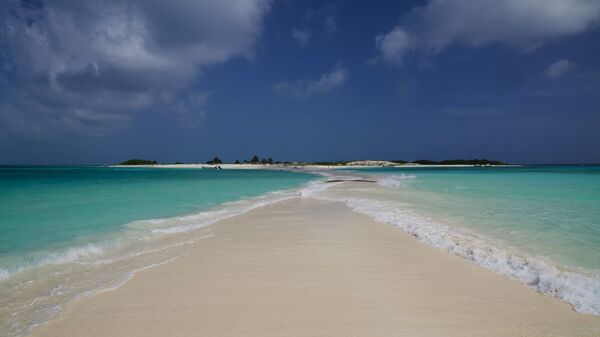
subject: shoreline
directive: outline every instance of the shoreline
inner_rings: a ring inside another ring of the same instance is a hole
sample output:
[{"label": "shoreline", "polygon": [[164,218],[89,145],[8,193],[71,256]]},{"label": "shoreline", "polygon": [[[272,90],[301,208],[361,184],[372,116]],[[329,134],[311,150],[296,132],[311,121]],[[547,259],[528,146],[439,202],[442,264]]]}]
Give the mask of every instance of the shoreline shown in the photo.
[{"label": "shoreline", "polygon": [[195,163],[197,164],[162,164],[140,165],[110,165],[106,167],[115,168],[169,168],[192,169],[217,169],[217,166],[223,169],[233,169],[274,170],[325,170],[332,169],[336,170],[345,169],[385,168],[458,168],[481,167],[485,168],[504,167],[520,167],[523,165],[488,165],[484,166],[472,165],[447,165],[443,164],[435,165],[406,164],[392,165],[323,165],[301,164],[294,165],[292,164],[287,165],[271,164],[217,164],[219,165]]},{"label": "shoreline", "polygon": [[574,312],[568,304],[528,289],[515,281],[423,243],[406,233],[357,213],[341,203],[300,197],[256,209],[211,225],[212,237],[193,244],[191,253],[173,262],[136,273],[132,280],[117,289],[74,302],[59,318],[35,330],[33,336],[76,336],[79,331],[86,331],[86,336],[158,336],[167,334],[225,336],[253,335],[270,336],[301,335],[339,336],[360,331],[359,335],[430,335],[497,336],[534,335],[594,336],[600,333],[600,317]]},{"label": "shoreline", "polygon": [[93,241],[48,252],[46,257],[36,265],[22,267],[3,276],[0,293],[2,299],[0,307],[0,331],[5,330],[7,336],[29,336],[32,329],[42,326],[53,320],[72,304],[91,296],[118,288],[125,284],[139,271],[170,262],[185,254],[190,244],[211,236],[210,227],[215,223],[273,203],[284,201],[297,196],[300,189],[309,188],[312,181],[290,189],[275,190],[262,194],[224,202],[198,212],[187,213],[161,218],[139,219],[128,223],[122,228],[100,236]]},{"label": "shoreline", "polygon": [[[430,214],[415,211],[409,207],[377,197],[377,193],[386,193],[378,185],[391,186],[384,179],[377,182],[375,186],[369,186],[377,190],[376,194],[365,198],[365,189],[351,181],[332,189],[327,190],[313,196],[318,199],[343,203],[355,212],[368,216],[376,221],[399,229],[435,249],[440,249],[482,268],[507,277],[523,286],[572,305],[575,311],[600,317],[600,296],[599,298],[600,283],[596,269],[586,269],[580,266],[564,264],[533,251],[529,251],[524,247],[518,247],[500,239],[488,236],[478,231],[444,218]],[[398,181],[392,181],[392,188],[397,187]]]},{"label": "shoreline", "polygon": [[[440,247],[440,242],[432,242],[429,234],[425,234],[421,231],[415,232],[410,218],[406,219],[402,215],[399,219],[397,216],[403,214],[401,209],[400,213],[392,215],[401,223],[391,222],[387,219],[385,214],[381,217],[382,214],[371,214],[368,210],[369,204],[365,210],[365,205],[352,204],[350,201],[357,197],[361,198],[368,195],[360,196],[362,189],[358,183],[362,182],[375,183],[371,186],[381,192],[380,188],[392,186],[384,180],[372,178],[378,176],[367,172],[348,172],[332,170],[319,170],[309,171],[299,170],[299,172],[312,173],[323,176],[322,178],[314,180],[301,188],[289,190],[289,197],[274,202],[253,207],[249,211],[250,214],[265,208],[270,208],[281,203],[286,203],[290,200],[310,200],[332,204],[337,204],[341,203],[355,216],[368,216],[370,222],[374,222],[378,225],[387,226],[395,230],[400,229],[403,234],[412,238],[416,238],[432,250],[441,251],[445,254],[462,260],[473,265],[478,268],[483,270],[487,273],[492,273],[498,275],[519,286],[532,291],[538,290],[539,295],[551,298],[555,301],[577,308],[578,314],[586,316],[591,316],[585,314],[588,310],[581,310],[578,304],[574,303],[572,298],[565,298],[560,295],[562,286],[552,282],[548,283],[544,279],[550,275],[551,270],[542,271],[541,277],[536,282],[551,286],[558,286],[558,292],[550,292],[545,289],[538,289],[527,281],[527,279],[522,279],[522,275],[509,273],[486,264],[485,260],[472,259],[471,257],[480,255],[477,252],[473,255],[465,256],[461,252],[469,251],[469,245],[461,239],[456,243],[455,238],[451,237],[447,238],[455,244],[462,251],[457,251],[449,246],[442,244]],[[248,211],[242,213],[213,222],[211,221],[210,226],[196,226],[181,228],[184,231],[179,231],[180,227],[169,228],[165,231],[159,230],[160,233],[180,233],[175,235],[183,237],[187,235],[196,235],[201,232],[200,239],[204,239],[212,236],[211,230],[220,226],[222,222],[237,221],[238,218],[245,218]],[[188,254],[173,256],[170,251],[168,255],[160,255],[167,258],[159,261],[159,262],[133,269],[133,274],[137,275],[138,271],[143,271],[152,269],[156,266],[164,264],[167,265],[173,263],[175,259]],[[528,265],[533,266],[527,256],[519,255],[526,258],[522,261],[519,256],[513,256],[509,255],[500,261],[510,265],[514,262],[524,262],[526,268]],[[78,297],[76,300],[69,303],[65,306],[67,310],[63,312],[61,308],[59,312],[59,321],[70,310],[71,306],[85,300]],[[84,294],[84,298],[90,295],[93,299],[98,293],[104,293],[107,288],[99,288],[96,291]],[[186,246],[189,244],[184,240],[176,244],[177,238],[172,237],[171,240],[173,244],[171,247],[180,247],[182,244]],[[572,286],[576,288],[578,284],[587,290],[595,291],[596,286],[591,288],[579,284],[581,280],[576,280]],[[510,253],[504,247],[496,247],[492,246],[486,245],[487,249],[497,250],[499,248],[505,253]],[[127,279],[113,287],[108,288],[118,288],[129,283],[130,275]],[[351,191],[355,190],[360,194],[346,193],[341,190]],[[596,311],[592,311],[592,317],[600,317]],[[597,303],[593,294],[590,303]],[[56,316],[50,317],[50,322],[55,322]],[[195,243],[192,248],[195,249],[200,243]],[[342,192],[342,194],[336,193],[330,194],[331,191]],[[432,229],[425,226],[424,231]],[[409,220],[407,224],[403,224],[405,220]],[[41,323],[42,329],[46,322]],[[380,178],[384,178],[388,176],[380,176]],[[474,247],[477,251],[480,247]],[[333,225],[330,222],[327,226]],[[183,251],[188,251],[186,247]],[[573,294],[579,296],[583,294]],[[333,195],[337,196],[332,199]],[[419,228],[424,226],[418,225]],[[444,235],[444,232],[439,233]],[[390,210],[383,210],[387,212]]]}]

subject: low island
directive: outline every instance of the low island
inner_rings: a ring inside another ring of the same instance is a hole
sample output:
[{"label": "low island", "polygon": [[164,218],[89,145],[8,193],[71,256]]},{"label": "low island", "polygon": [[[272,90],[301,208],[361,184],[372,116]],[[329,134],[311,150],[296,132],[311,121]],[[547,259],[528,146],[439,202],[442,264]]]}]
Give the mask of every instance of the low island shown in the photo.
[{"label": "low island", "polygon": [[130,159],[113,166],[147,166],[172,168],[176,167],[183,168],[209,168],[218,166],[222,168],[254,169],[261,168],[277,167],[300,168],[350,168],[373,167],[480,167],[505,166],[511,165],[501,161],[484,159],[459,159],[435,161],[422,159],[413,161],[395,160],[362,160],[340,161],[320,161],[312,162],[290,161],[274,161],[271,157],[262,159],[255,155],[249,160],[236,160],[233,162],[227,163],[216,157],[203,163],[184,163],[180,162],[170,163],[160,163],[155,160]]}]

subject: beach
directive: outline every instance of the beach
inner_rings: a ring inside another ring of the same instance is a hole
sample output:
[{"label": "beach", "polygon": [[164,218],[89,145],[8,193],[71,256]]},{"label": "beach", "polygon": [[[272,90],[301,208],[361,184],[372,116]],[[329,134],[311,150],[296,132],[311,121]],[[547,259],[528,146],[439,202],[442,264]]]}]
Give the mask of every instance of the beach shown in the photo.
[{"label": "beach", "polygon": [[[535,291],[508,277],[480,267],[469,261],[422,242],[401,230],[353,211],[343,203],[313,198],[306,194],[255,209],[208,226],[210,237],[194,243],[184,255],[169,263],[139,271],[124,285],[71,303],[60,316],[33,331],[33,336],[58,337],[82,336],[427,336],[600,336],[600,317],[574,311],[571,305]],[[341,183],[356,188],[360,188],[360,183]]]},{"label": "beach", "polygon": [[600,39],[600,0],[508,0],[334,1],[214,0],[188,1],[97,1],[1,0],[0,5],[0,319],[0,337],[460,337],[465,336],[600,337],[600,61],[597,44]]}]

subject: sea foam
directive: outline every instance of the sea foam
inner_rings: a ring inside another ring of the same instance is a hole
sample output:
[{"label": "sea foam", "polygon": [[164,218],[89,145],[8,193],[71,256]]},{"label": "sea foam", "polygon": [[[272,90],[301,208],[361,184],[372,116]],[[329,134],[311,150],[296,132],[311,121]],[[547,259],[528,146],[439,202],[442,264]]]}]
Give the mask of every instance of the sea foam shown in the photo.
[{"label": "sea foam", "polygon": [[[180,217],[175,218],[182,224],[154,228],[150,231],[155,234],[172,234],[185,232],[198,229],[226,219],[231,218],[261,207],[291,199],[295,195],[289,194],[272,192],[264,196],[233,202],[224,203],[221,208],[202,212],[197,214]],[[154,219],[153,224],[164,224],[168,221],[159,222]]]},{"label": "sea foam", "polygon": [[58,251],[39,253],[37,257],[32,257],[25,263],[14,265],[9,268],[0,269],[0,280],[5,280],[18,273],[38,267],[50,265],[56,265],[72,263],[89,256],[102,254],[108,249],[116,245],[116,243],[112,241],[103,241],[105,242],[90,243],[80,246],[71,247]]},{"label": "sea foam", "polygon": [[[435,247],[447,250],[451,254],[464,258],[478,265],[510,277],[539,292],[550,295],[569,303],[579,312],[600,315],[600,274],[592,275],[583,271],[567,269],[543,257],[529,256],[517,250],[478,234],[451,226],[415,213],[393,201],[388,200],[384,201],[366,197],[349,197],[345,194],[333,192],[310,195],[315,198],[343,202],[355,211],[369,216],[377,221],[389,224],[399,228],[418,239]],[[401,175],[397,177],[387,176],[379,178],[378,185],[389,187],[399,187],[408,180],[415,179],[413,175]]]},{"label": "sea foam", "polygon": [[[279,172],[244,172],[239,178],[230,171],[222,173],[239,180],[239,184],[232,181],[227,182],[227,193],[219,193],[217,200],[239,200],[213,205],[207,201],[213,197],[199,193],[200,202],[191,197],[177,198],[195,205],[207,207],[202,212],[188,215],[152,219],[153,214],[161,214],[161,212],[148,212],[148,219],[143,219],[145,214],[133,214],[132,218],[142,219],[119,225],[106,232],[102,231],[90,237],[78,237],[75,241],[65,242],[58,240],[56,245],[0,258],[0,335],[10,337],[27,336],[34,327],[44,323],[59,312],[65,305],[75,299],[118,287],[132,277],[136,272],[168,262],[185,255],[190,249],[191,243],[211,237],[209,228],[202,228],[216,222],[274,203],[298,197],[301,187],[297,185],[302,181],[307,182],[315,177],[297,178],[285,172],[281,184],[271,179]],[[181,183],[173,189],[181,193],[191,193],[190,188],[183,188],[179,177],[181,170],[170,176],[175,184]],[[249,175],[258,175],[257,182],[264,182],[265,186],[251,186],[252,179],[247,185],[242,184]],[[135,199],[135,195],[127,194],[123,200],[127,202]],[[152,206],[163,207],[163,202],[153,202]],[[242,197],[246,195],[257,195],[259,190],[267,193],[256,196]],[[188,209],[192,207],[175,207],[180,205],[173,204],[174,209]],[[127,190],[142,190],[128,185]],[[147,178],[151,179],[157,171],[152,171]],[[271,192],[277,186],[286,189]],[[173,200],[164,200],[167,206]],[[57,226],[54,232],[61,233]]]},{"label": "sea foam", "polygon": [[379,179],[377,183],[382,186],[389,187],[399,187],[406,183],[406,182],[414,179],[417,177],[414,175],[401,174],[399,175],[389,175],[382,177],[384,178]]},{"label": "sea foam", "polygon": [[600,315],[600,275],[593,276],[566,270],[540,258],[525,256],[497,246],[489,240],[459,230],[438,222],[418,216],[389,203],[366,199],[348,198],[342,200],[355,211],[372,217],[377,221],[387,223],[397,227],[425,242],[433,246],[447,250],[452,254],[462,257],[484,267],[511,277],[540,292],[551,295],[572,304],[577,311],[591,314]]}]

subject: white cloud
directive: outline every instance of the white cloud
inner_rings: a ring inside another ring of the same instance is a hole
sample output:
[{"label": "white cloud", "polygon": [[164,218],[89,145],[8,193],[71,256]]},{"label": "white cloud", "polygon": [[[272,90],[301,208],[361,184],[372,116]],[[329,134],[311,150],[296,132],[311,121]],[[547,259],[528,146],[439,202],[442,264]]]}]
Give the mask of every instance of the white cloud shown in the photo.
[{"label": "white cloud", "polygon": [[376,45],[380,52],[383,60],[392,64],[398,65],[402,64],[404,54],[414,47],[411,36],[402,29],[396,26],[392,31],[384,35],[380,35],[376,37]]},{"label": "white cloud", "polygon": [[575,66],[575,64],[567,60],[563,59],[560,60],[555,62],[548,66],[544,72],[547,77],[552,79],[559,78],[563,76]]},{"label": "white cloud", "polygon": [[346,81],[348,77],[348,71],[338,64],[317,79],[313,79],[287,82],[280,82],[274,85],[273,89],[280,94],[296,98],[301,98],[326,94],[343,85]]},{"label": "white cloud", "polygon": [[309,31],[295,28],[293,28],[292,31],[292,36],[296,41],[299,45],[302,48],[306,47],[310,43],[311,35]]},{"label": "white cloud", "polygon": [[26,133],[30,124],[32,132],[42,133],[48,130],[61,130],[83,133],[98,132],[122,125],[127,122],[132,114],[151,107],[179,104],[165,97],[181,98],[184,106],[199,101],[187,93],[190,86],[205,68],[237,57],[252,58],[262,33],[262,21],[269,9],[270,0],[215,0],[193,1],[134,0],[78,1],[58,0],[22,6],[20,1],[6,0],[0,3],[0,63],[5,65],[0,69],[0,128],[17,128]]},{"label": "white cloud", "polygon": [[[384,61],[399,65],[408,51],[415,49],[431,52],[438,52],[453,44],[462,44],[473,47],[477,47],[492,43],[500,43],[527,51],[537,48],[550,40],[576,34],[597,27],[600,21],[600,1],[590,0],[479,0],[475,1],[455,0],[430,0],[425,7],[417,7],[401,18],[400,23],[389,32],[376,38],[376,45]],[[396,44],[392,44],[394,36],[398,37],[403,34],[409,37],[402,40],[412,41],[411,48]],[[390,36],[390,45],[380,42]]]}]

